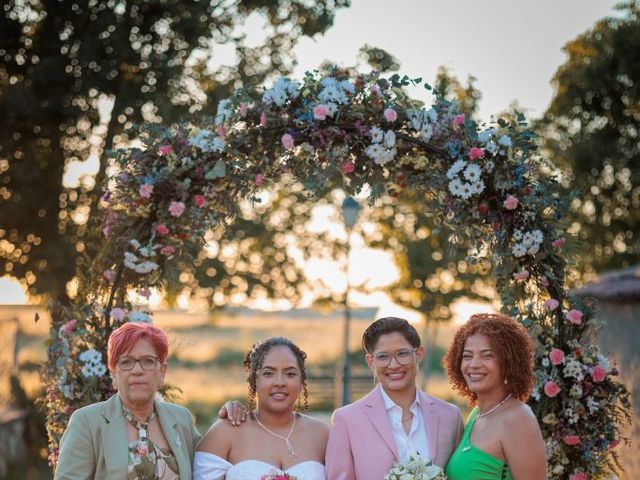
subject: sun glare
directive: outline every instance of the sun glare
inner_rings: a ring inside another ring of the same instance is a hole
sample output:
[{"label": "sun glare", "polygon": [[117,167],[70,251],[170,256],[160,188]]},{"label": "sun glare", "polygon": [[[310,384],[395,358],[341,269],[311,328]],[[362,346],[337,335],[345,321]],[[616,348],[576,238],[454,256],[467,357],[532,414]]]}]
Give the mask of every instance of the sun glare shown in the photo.
[{"label": "sun glare", "polygon": [[27,297],[25,289],[14,277],[5,276],[0,278],[0,304],[7,305],[19,305],[27,303]]}]

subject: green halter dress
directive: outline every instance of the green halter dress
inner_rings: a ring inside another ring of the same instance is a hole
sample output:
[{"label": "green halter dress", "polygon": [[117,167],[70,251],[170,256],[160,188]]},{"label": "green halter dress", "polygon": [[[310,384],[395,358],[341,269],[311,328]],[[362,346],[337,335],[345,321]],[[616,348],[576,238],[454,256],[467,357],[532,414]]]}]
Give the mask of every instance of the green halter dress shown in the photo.
[{"label": "green halter dress", "polygon": [[471,413],[468,419],[462,439],[460,443],[447,464],[446,473],[448,480],[513,480],[512,476],[507,464],[495,457],[475,447],[470,441],[470,434],[478,414],[479,410],[476,406]]}]

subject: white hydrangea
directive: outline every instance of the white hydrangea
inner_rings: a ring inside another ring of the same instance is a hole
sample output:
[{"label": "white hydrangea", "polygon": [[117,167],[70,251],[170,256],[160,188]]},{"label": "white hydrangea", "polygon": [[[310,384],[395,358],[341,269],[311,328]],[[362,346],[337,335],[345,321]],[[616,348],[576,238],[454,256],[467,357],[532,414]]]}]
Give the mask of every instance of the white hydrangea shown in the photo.
[{"label": "white hydrangea", "polygon": [[190,138],[188,143],[206,153],[211,152],[222,152],[226,146],[226,142],[214,132],[204,129],[200,129]]},{"label": "white hydrangea", "polygon": [[396,144],[396,135],[394,131],[390,130],[387,130],[384,136],[384,143],[385,147],[389,148],[393,148]]},{"label": "white hydrangea", "polygon": [[283,106],[290,99],[296,99],[299,93],[300,84],[287,78],[279,78],[272,88],[265,91],[262,98],[263,103],[269,104],[274,103],[279,106]]},{"label": "white hydrangea", "polygon": [[152,319],[149,315],[144,312],[140,311],[133,311],[128,314],[128,318],[130,322],[146,323],[151,324],[152,322],[153,324]]},{"label": "white hydrangea", "polygon": [[233,107],[232,102],[228,99],[224,99],[219,102],[216,115],[214,120],[216,125],[221,125],[229,121],[233,114]]},{"label": "white hydrangea", "polygon": [[596,412],[600,409],[600,403],[593,398],[594,397],[589,397],[587,401],[587,402],[586,406],[590,413],[592,414]]},{"label": "white hydrangea", "polygon": [[407,113],[413,128],[420,133],[420,139],[423,141],[429,141],[433,135],[434,131],[433,124],[437,123],[437,112],[432,108],[428,110],[422,109],[409,109]]},{"label": "white hydrangea", "polygon": [[564,377],[573,378],[578,381],[582,381],[584,378],[583,365],[578,361],[572,358],[566,357],[565,360],[565,366],[563,372]]},{"label": "white hydrangea", "polygon": [[93,376],[103,376],[107,371],[106,367],[102,361],[102,354],[94,349],[89,349],[82,352],[79,356],[79,358],[84,364],[81,370],[82,375],[86,378]]},{"label": "white hydrangea", "polygon": [[383,130],[376,126],[375,126],[370,129],[369,133],[371,137],[371,141],[374,143],[379,143],[383,141],[384,139],[384,135],[385,135]]},{"label": "white hydrangea", "polygon": [[495,154],[496,153],[498,149],[498,145],[493,141],[491,140],[485,144],[485,150],[493,154]]},{"label": "white hydrangea", "polygon": [[507,147],[511,147],[512,145],[512,139],[507,135],[503,135],[499,138],[498,143],[502,146]]},{"label": "white hydrangea", "polygon": [[464,171],[464,175],[465,179],[472,183],[480,182],[482,172],[480,166],[476,164],[471,164],[466,167]]},{"label": "white hydrangea", "polygon": [[145,274],[157,269],[160,266],[156,263],[151,261],[144,261],[140,262],[140,259],[135,255],[130,252],[124,252],[124,266],[136,272],[141,274]]},{"label": "white hydrangea", "polygon": [[478,136],[479,141],[486,144],[491,138],[493,136],[497,133],[495,128],[489,128],[479,133]]},{"label": "white hydrangea", "polygon": [[454,163],[449,169],[446,174],[448,179],[452,180],[456,178],[457,178],[458,174],[459,173],[464,170],[464,169],[467,165],[467,162],[461,159],[454,162]]},{"label": "white hydrangea", "polygon": [[385,164],[393,160],[398,152],[395,147],[396,141],[396,135],[392,130],[384,131],[377,127],[372,127],[369,132],[372,142],[365,150],[365,154],[371,158],[376,164],[381,165]]},{"label": "white hydrangea", "polygon": [[[481,171],[479,166],[475,164],[468,164],[465,160],[459,159],[448,169],[446,176],[451,180],[448,187],[449,191],[452,195],[466,200],[475,195],[482,193],[485,189],[485,185],[481,178]],[[463,173],[464,177],[468,182],[459,178],[459,173]]]},{"label": "white hydrangea", "polygon": [[569,392],[569,395],[574,398],[579,398],[582,396],[583,392],[582,388],[579,384],[574,384],[571,388]]},{"label": "white hydrangea", "polygon": [[544,235],[541,230],[536,229],[536,230],[524,232],[521,230],[516,230],[512,237],[513,242],[512,249],[513,255],[517,258],[523,257],[525,255],[534,255],[538,253],[544,240]]}]

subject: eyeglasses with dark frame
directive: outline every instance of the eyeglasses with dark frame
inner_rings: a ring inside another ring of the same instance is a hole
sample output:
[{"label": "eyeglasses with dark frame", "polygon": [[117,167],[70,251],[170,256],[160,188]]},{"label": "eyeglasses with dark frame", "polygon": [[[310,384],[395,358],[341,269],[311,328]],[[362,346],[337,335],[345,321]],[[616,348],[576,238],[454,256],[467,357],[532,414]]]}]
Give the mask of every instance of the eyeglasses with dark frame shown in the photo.
[{"label": "eyeglasses with dark frame", "polygon": [[390,365],[392,358],[395,358],[396,362],[401,365],[405,365],[409,364],[413,361],[415,353],[417,350],[417,348],[413,348],[409,349],[401,349],[393,353],[385,352],[379,352],[372,355],[373,360],[376,366],[383,367]]},{"label": "eyeglasses with dark frame", "polygon": [[152,370],[156,368],[159,362],[158,358],[154,356],[143,356],[137,359],[133,357],[126,356],[122,356],[117,360],[117,364],[119,368],[125,371],[132,371],[135,367],[138,362],[143,370]]}]

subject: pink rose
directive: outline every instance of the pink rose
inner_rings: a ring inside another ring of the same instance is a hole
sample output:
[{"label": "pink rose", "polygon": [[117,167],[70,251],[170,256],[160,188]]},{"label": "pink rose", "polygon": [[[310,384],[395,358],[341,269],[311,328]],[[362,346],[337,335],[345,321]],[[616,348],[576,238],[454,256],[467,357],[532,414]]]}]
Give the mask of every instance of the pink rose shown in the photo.
[{"label": "pink rose", "polygon": [[555,299],[551,298],[544,302],[544,307],[550,310],[555,310],[559,305],[559,301]]},{"label": "pink rose", "polygon": [[165,224],[157,224],[155,228],[156,232],[161,236],[165,236],[165,235],[169,234],[170,230],[168,228]]},{"label": "pink rose", "polygon": [[316,120],[325,120],[327,115],[329,114],[329,109],[327,105],[323,104],[319,104],[313,108],[313,113],[315,121]]},{"label": "pink rose", "polygon": [[110,313],[110,317],[117,321],[122,321],[126,316],[126,312],[124,309],[116,307],[116,308],[111,309]]},{"label": "pink rose", "polygon": [[594,382],[599,383],[606,379],[606,373],[607,375],[606,369],[600,364],[593,368],[591,372],[591,376]]},{"label": "pink rose", "polygon": [[386,109],[385,109],[383,113],[384,117],[387,122],[394,122],[396,121],[398,116],[396,111],[394,109],[388,108]]},{"label": "pink rose", "polygon": [[348,174],[352,173],[355,169],[355,164],[352,162],[347,162],[343,164],[342,163],[341,169],[342,173],[347,174]]},{"label": "pink rose", "polygon": [[111,234],[111,228],[108,226],[106,226],[102,228],[102,232],[105,237],[109,237]]},{"label": "pink rose", "polygon": [[163,155],[168,155],[172,153],[173,151],[173,149],[171,145],[163,145],[159,147],[159,152]]},{"label": "pink rose", "polygon": [[578,445],[581,441],[579,436],[577,435],[567,435],[563,437],[563,441],[566,445],[573,446]]},{"label": "pink rose", "polygon": [[243,118],[246,117],[246,116],[248,112],[248,107],[247,103],[243,102],[241,104],[240,102],[239,110],[240,114]]},{"label": "pink rose", "polygon": [[256,175],[254,180],[255,184],[259,186],[263,184],[265,179],[265,175],[261,173]]},{"label": "pink rose", "polygon": [[281,140],[283,147],[288,150],[292,149],[294,146],[294,139],[291,134],[286,133],[282,135]]},{"label": "pink rose", "polygon": [[260,126],[264,127],[265,126],[267,125],[267,117],[265,113],[263,111],[260,116]]},{"label": "pink rose", "polygon": [[559,386],[553,381],[549,381],[545,383],[544,387],[544,391],[547,396],[551,398],[555,397],[559,394],[561,390]]},{"label": "pink rose", "polygon": [[64,333],[67,334],[71,333],[71,332],[78,321],[75,319],[70,319],[64,326]]},{"label": "pink rose", "polygon": [[204,195],[196,195],[194,199],[194,201],[196,205],[198,208],[202,208],[206,203],[206,199]]},{"label": "pink rose", "polygon": [[560,237],[552,242],[552,247],[558,249],[556,248],[560,248],[565,244],[566,240],[564,237]]},{"label": "pink rose", "polygon": [[166,245],[168,246],[164,246],[160,251],[160,253],[166,256],[169,256],[175,253],[176,248],[170,245]]},{"label": "pink rose", "polygon": [[579,325],[582,323],[582,318],[583,314],[580,310],[574,309],[573,309],[566,312],[565,317],[569,321],[574,324]]},{"label": "pink rose", "polygon": [[185,204],[182,202],[178,202],[172,201],[169,206],[169,211],[172,216],[176,217],[180,217],[184,212],[185,208]]},{"label": "pink rose", "polygon": [[152,193],[153,193],[154,187],[152,184],[144,184],[139,187],[139,193],[140,197],[145,198],[150,198]]},{"label": "pink rose", "polygon": [[116,278],[116,272],[110,269],[106,270],[103,273],[104,278],[106,278],[109,283],[113,284]]},{"label": "pink rose", "polygon": [[225,139],[226,133],[226,129],[223,127],[225,126],[218,126],[215,130],[216,134],[222,139]]},{"label": "pink rose", "polygon": [[479,147],[472,147],[469,151],[468,155],[469,155],[470,160],[475,160],[481,158],[483,158],[485,153],[484,149]]},{"label": "pink rose", "polygon": [[460,125],[464,124],[465,120],[465,114],[459,114],[455,116],[454,119],[453,123],[456,125]]},{"label": "pink rose", "polygon": [[515,210],[518,206],[519,202],[518,198],[512,195],[507,195],[507,196],[503,203],[504,207],[508,210]]},{"label": "pink rose", "polygon": [[150,298],[151,295],[151,291],[148,289],[146,288],[142,288],[144,289],[138,289],[137,292],[138,295],[146,298]]},{"label": "pink rose", "polygon": [[569,480],[588,480],[588,476],[586,473],[582,472],[580,472],[570,475]]},{"label": "pink rose", "polygon": [[565,354],[562,349],[554,348],[549,354],[549,356],[550,360],[553,365],[558,365],[564,363]]},{"label": "pink rose", "polygon": [[527,270],[525,269],[513,274],[513,278],[516,280],[525,280],[530,276],[530,272]]}]

